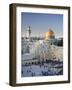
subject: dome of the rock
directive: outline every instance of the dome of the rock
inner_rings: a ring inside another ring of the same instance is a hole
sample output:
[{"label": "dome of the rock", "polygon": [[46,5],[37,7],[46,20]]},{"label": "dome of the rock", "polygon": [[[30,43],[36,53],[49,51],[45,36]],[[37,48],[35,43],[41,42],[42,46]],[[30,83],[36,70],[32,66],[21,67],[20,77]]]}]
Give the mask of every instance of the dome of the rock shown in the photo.
[{"label": "dome of the rock", "polygon": [[46,39],[50,39],[55,38],[55,35],[52,29],[49,29],[48,32],[45,33],[45,37]]}]

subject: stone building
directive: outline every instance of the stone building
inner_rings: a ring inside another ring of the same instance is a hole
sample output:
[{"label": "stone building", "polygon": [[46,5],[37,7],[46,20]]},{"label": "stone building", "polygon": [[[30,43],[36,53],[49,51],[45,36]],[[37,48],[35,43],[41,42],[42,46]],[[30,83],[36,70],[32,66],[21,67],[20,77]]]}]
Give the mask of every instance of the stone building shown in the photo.
[{"label": "stone building", "polygon": [[39,63],[44,62],[46,62],[48,60],[57,60],[62,61],[63,59],[63,46],[59,46],[56,44],[58,41],[59,40],[55,38],[55,34],[52,29],[49,29],[48,32],[45,33],[44,35],[45,35],[43,40],[39,40],[35,42],[27,41],[23,39],[22,42],[22,56],[21,54],[22,58],[22,64],[29,64],[36,63],[41,62]]}]

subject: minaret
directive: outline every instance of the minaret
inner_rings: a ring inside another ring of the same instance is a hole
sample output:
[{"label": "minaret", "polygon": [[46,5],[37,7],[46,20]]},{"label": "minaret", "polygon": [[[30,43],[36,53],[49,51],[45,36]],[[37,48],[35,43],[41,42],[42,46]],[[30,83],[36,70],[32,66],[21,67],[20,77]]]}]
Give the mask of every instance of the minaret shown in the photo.
[{"label": "minaret", "polygon": [[30,42],[31,33],[31,30],[30,25],[27,30],[27,36]]},{"label": "minaret", "polygon": [[29,39],[31,35],[31,29],[29,25],[29,31],[28,29],[29,35]]}]

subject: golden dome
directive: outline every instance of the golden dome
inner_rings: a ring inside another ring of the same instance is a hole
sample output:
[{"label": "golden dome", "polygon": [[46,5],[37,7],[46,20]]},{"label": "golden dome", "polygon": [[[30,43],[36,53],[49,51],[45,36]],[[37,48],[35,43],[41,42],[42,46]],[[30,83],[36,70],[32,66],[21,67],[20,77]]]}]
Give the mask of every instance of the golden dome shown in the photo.
[{"label": "golden dome", "polygon": [[55,36],[54,32],[50,29],[49,28],[48,32],[45,33],[45,37],[46,39],[50,38],[54,38]]}]

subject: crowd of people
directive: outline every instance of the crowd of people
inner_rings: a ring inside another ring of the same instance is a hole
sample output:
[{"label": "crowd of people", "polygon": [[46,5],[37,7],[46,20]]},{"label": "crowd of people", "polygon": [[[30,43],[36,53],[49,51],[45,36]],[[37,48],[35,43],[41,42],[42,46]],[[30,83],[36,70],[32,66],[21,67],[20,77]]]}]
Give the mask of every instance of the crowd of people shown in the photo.
[{"label": "crowd of people", "polygon": [[52,60],[48,61],[48,63],[43,62],[45,63],[36,63],[24,65],[22,65],[22,69],[21,73],[23,73],[21,75],[23,76],[21,77],[34,76],[49,76],[58,75],[62,75],[63,73],[63,62],[55,61],[50,61]]}]

